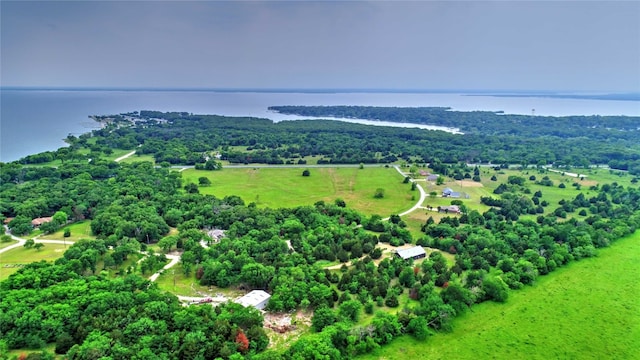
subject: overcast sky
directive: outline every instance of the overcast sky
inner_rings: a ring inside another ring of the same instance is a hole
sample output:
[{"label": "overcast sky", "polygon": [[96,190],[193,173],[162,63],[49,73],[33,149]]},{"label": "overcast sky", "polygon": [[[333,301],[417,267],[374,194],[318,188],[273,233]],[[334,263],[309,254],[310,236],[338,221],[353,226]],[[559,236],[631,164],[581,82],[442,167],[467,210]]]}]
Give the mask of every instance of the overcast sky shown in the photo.
[{"label": "overcast sky", "polygon": [[8,86],[262,88],[371,88],[404,89],[502,89],[525,90],[640,91],[640,1],[509,1],[487,2],[438,1],[386,2],[341,1],[233,2],[211,1],[178,2],[156,1],[9,1],[1,0],[1,85]]}]

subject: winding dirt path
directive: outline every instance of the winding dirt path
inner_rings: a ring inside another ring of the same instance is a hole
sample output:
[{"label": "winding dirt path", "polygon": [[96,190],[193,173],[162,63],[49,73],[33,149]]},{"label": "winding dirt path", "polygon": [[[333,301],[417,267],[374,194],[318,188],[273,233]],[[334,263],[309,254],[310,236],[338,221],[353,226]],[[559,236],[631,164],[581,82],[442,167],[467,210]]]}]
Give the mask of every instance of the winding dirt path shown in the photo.
[{"label": "winding dirt path", "polygon": [[122,156],[114,160],[115,162],[119,162],[135,154],[136,152],[135,150]]}]

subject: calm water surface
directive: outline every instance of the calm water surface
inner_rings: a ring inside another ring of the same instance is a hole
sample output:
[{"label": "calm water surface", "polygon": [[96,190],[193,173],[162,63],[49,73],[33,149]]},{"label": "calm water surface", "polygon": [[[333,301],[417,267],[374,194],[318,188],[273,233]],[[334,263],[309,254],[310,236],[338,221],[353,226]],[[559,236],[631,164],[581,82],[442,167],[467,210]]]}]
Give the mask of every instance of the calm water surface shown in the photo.
[{"label": "calm water surface", "polygon": [[[519,97],[466,96],[462,94],[416,93],[296,93],[250,92],[180,91],[129,91],[7,90],[3,89],[0,94],[0,161],[5,162],[16,160],[29,154],[56,149],[65,145],[62,140],[70,134],[78,135],[96,128],[96,124],[87,116],[111,114],[143,110],[182,111],[199,114],[214,114],[232,116],[247,116],[267,118],[277,121],[302,119],[301,117],[278,114],[267,110],[268,106],[283,105],[343,105],[421,107],[448,107],[462,111],[486,110],[517,114],[531,114],[534,108],[536,115],[625,115],[640,116],[640,101],[630,101],[590,100]],[[424,125],[373,123],[380,125],[429,128]],[[371,123],[366,121],[349,120],[354,122]]]}]

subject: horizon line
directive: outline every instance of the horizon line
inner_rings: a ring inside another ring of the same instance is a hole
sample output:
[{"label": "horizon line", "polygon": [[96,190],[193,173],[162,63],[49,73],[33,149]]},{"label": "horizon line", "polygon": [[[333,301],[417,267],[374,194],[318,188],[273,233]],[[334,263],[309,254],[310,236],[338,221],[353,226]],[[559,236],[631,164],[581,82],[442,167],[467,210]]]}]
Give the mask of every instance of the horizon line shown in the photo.
[{"label": "horizon line", "polygon": [[168,92],[172,91],[211,92],[240,92],[307,93],[460,93],[483,94],[518,94],[535,95],[596,94],[603,95],[640,94],[640,90],[636,91],[587,90],[542,90],[520,89],[456,89],[448,88],[444,89],[436,88],[346,88],[306,87],[302,88],[296,87],[186,87],[130,87],[124,86],[120,87],[102,86],[0,86],[0,90],[34,91],[34,90],[57,91],[149,91]]}]

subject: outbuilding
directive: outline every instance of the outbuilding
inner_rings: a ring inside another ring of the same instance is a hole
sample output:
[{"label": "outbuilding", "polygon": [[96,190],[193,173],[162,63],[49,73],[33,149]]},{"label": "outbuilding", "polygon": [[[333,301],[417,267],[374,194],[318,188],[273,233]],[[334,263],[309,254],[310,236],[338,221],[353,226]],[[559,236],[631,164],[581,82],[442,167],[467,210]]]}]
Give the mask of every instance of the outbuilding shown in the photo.
[{"label": "outbuilding", "polygon": [[263,310],[266,306],[271,296],[271,295],[266,292],[262,290],[252,290],[252,291],[243,296],[235,301],[235,302],[244,306],[244,307],[253,306],[259,310]]},{"label": "outbuilding", "polygon": [[401,249],[396,251],[396,255],[404,260],[412,259],[415,260],[419,259],[424,258],[426,257],[426,253],[423,247],[419,246],[416,246],[411,248],[405,249]]},{"label": "outbuilding", "polygon": [[447,188],[444,189],[442,193],[442,197],[460,198],[462,193],[453,191],[452,189],[447,187]]}]

